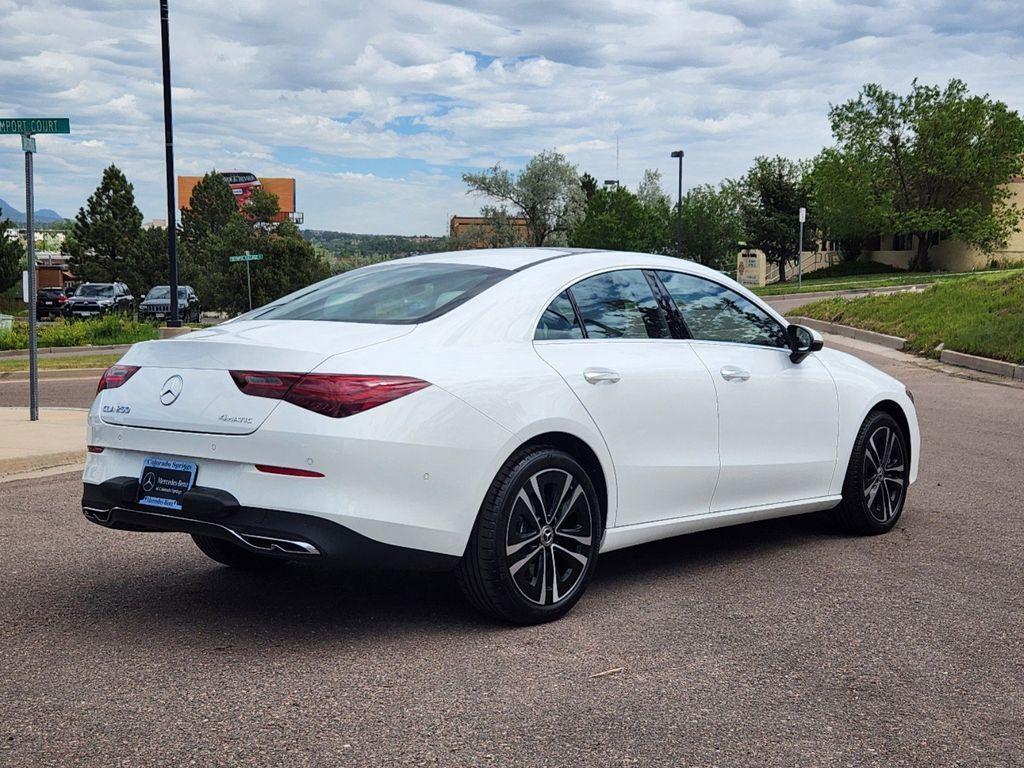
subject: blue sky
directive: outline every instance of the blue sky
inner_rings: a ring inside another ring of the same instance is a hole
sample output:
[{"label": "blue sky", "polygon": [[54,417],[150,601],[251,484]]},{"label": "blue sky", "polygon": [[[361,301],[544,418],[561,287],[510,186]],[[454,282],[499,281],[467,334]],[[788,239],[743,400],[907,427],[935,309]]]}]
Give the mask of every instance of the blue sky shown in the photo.
[{"label": "blue sky", "polygon": [[[810,157],[829,141],[827,106],[853,97],[867,80],[905,91],[913,78],[936,84],[957,76],[1019,110],[1024,108],[1024,32],[1018,2],[765,0],[622,1],[596,0],[315,2],[172,0],[171,29],[177,171],[183,175],[218,168],[298,178],[298,201],[308,227],[363,232],[441,235],[451,213],[474,214],[482,201],[465,195],[461,173],[499,163],[515,168],[536,151],[553,147],[599,179],[618,177],[634,186],[648,167],[662,170],[669,192],[676,186],[671,149],[685,148],[684,186],[739,176],[758,153]],[[39,137],[37,204],[71,216],[94,188],[105,165],[114,162],[127,173],[146,218],[165,217],[158,15],[155,3],[100,0],[18,2],[0,0],[0,116],[70,115],[71,137]],[[22,158],[17,137],[0,137],[0,197],[23,203]]]}]

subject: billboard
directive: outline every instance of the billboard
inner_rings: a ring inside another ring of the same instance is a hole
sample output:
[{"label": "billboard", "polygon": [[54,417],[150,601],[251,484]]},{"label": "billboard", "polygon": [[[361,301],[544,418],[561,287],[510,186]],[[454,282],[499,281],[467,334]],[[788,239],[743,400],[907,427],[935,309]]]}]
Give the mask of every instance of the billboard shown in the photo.
[{"label": "billboard", "polygon": [[[296,212],[296,182],[294,178],[258,177],[249,171],[226,171],[220,173],[225,177],[240,208],[246,205],[255,189],[261,188],[277,197],[281,212],[278,220],[282,221],[290,219],[302,223],[302,214]],[[203,178],[199,176],[179,176],[177,187],[178,206],[182,209],[188,209],[194,187]]]}]

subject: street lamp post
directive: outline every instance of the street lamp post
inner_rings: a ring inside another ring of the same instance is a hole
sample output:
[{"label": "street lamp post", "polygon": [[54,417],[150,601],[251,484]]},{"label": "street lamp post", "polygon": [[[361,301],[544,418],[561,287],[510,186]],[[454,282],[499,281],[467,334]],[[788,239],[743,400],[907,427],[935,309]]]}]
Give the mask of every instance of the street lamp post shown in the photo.
[{"label": "street lamp post", "polygon": [[683,256],[682,235],[682,164],[684,155],[684,151],[682,149],[671,152],[671,158],[678,158],[678,178],[677,201],[677,216],[676,229],[677,249],[679,258]]},{"label": "street lamp post", "polygon": [[176,250],[176,224],[172,116],[168,13],[168,0],[160,0],[160,12],[164,113],[165,152],[167,208],[167,234],[169,265],[170,302],[168,327],[181,327],[178,297],[178,264]]}]

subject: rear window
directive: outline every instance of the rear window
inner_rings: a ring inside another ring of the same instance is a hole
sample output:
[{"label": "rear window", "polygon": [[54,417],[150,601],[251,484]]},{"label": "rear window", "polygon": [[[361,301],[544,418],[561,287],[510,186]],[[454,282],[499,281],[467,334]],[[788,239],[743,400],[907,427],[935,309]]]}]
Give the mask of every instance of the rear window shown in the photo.
[{"label": "rear window", "polygon": [[243,317],[247,319],[281,319],[393,324],[410,324],[432,319],[441,315],[491,286],[508,274],[507,270],[471,265],[434,263],[376,266],[355,270],[327,280]]}]

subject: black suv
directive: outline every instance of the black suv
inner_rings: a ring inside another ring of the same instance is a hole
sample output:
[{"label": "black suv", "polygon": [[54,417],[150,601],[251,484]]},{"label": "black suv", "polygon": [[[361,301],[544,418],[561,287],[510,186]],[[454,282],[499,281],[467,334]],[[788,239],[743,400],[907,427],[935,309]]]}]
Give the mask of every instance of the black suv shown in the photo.
[{"label": "black suv", "polygon": [[[151,288],[138,308],[139,320],[164,320],[170,315],[170,285],[159,285]],[[191,286],[179,285],[178,292],[179,318],[184,322],[199,322],[201,315],[201,308],[199,298]]]},{"label": "black suv", "polygon": [[79,286],[65,304],[63,313],[66,317],[75,318],[103,315],[113,312],[121,312],[130,313],[134,307],[134,297],[125,283],[116,282],[112,283],[85,283]]},{"label": "black suv", "polygon": [[37,318],[43,319],[52,316],[59,316],[63,314],[63,307],[67,300],[66,296],[62,288],[41,288],[37,291],[36,300],[36,312]]}]

